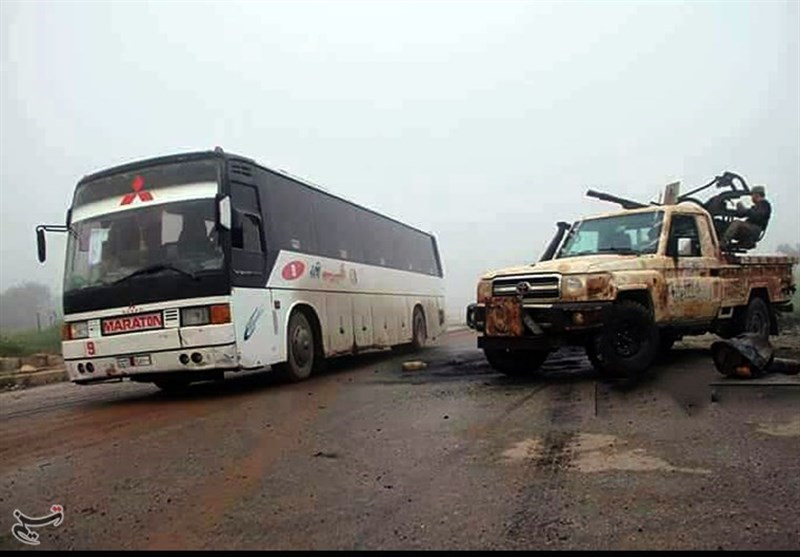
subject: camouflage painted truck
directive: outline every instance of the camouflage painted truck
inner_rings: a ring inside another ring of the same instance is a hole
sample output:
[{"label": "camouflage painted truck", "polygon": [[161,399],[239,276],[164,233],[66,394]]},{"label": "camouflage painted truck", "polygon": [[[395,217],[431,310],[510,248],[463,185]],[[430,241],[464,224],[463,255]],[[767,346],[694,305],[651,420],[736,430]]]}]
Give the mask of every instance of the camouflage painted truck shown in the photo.
[{"label": "camouflage painted truck", "polygon": [[[791,298],[795,290],[793,267],[799,260],[786,256],[747,255],[744,251],[722,252],[719,239],[736,214],[724,202],[749,194],[749,188],[738,175],[726,173],[709,184],[682,197],[669,190],[664,203],[646,205],[589,190],[588,195],[621,204],[622,210],[580,220],[573,224],[559,223],[559,231],[538,263],[490,272],[479,280],[476,302],[467,307],[467,325],[479,332],[478,342],[492,368],[509,375],[533,374],[555,348],[567,345],[584,347],[593,366],[606,375],[636,378],[681,337],[711,332],[726,338],[745,332],[757,332],[764,336],[778,334],[777,311],[792,311]],[[691,195],[712,185],[727,189],[703,203]]]}]

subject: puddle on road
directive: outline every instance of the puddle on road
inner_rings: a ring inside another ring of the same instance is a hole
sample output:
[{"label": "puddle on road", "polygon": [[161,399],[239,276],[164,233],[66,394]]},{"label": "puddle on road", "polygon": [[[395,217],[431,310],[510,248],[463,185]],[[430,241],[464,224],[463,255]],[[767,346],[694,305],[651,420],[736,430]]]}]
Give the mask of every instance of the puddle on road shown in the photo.
[{"label": "puddle on road", "polygon": [[758,432],[773,436],[782,437],[791,437],[800,436],[800,419],[795,420],[787,423],[780,424],[768,423],[762,423],[756,424]]},{"label": "puddle on road", "polygon": [[[677,467],[658,457],[650,455],[643,449],[627,449],[627,442],[612,435],[582,433],[575,436],[565,451],[570,454],[571,460],[567,469],[585,473],[593,473],[609,471],[621,471],[644,472],[648,471],[675,472],[694,474],[711,474],[708,469]],[[533,438],[518,442],[502,453],[508,461],[535,460],[542,458],[543,444],[541,440]]]}]

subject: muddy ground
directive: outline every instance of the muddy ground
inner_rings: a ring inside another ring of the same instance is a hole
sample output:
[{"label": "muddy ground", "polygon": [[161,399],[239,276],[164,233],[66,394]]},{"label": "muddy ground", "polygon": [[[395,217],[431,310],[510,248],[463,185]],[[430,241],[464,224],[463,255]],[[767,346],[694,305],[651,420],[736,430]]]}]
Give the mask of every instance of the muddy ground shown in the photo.
[{"label": "muddy ground", "polygon": [[[338,360],[324,373],[302,384],[285,384],[263,373],[195,386],[180,396],[167,396],[151,386],[128,383],[81,387],[64,383],[0,394],[0,549],[24,548],[11,534],[14,508],[30,516],[43,516],[54,503],[65,507],[63,524],[39,528],[41,549],[140,549],[169,548],[298,549],[526,548],[581,549],[799,549],[800,541],[800,386],[722,387],[717,402],[711,402],[712,384],[720,380],[707,351],[711,336],[679,343],[640,386],[626,391],[598,378],[580,351],[566,350],[551,356],[541,377],[514,381],[490,370],[469,331],[452,333],[417,356],[430,364],[423,371],[403,372],[400,364],[410,356],[387,353]],[[800,355],[796,331],[775,341],[783,356]]]}]

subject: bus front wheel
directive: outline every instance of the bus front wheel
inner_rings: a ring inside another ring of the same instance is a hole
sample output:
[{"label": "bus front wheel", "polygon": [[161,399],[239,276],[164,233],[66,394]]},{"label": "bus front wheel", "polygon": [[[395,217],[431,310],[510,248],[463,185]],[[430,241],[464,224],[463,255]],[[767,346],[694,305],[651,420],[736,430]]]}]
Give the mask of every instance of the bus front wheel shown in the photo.
[{"label": "bus front wheel", "polygon": [[316,342],[314,331],[305,314],[300,311],[295,311],[290,318],[287,333],[287,361],[277,366],[279,371],[288,379],[295,382],[307,379],[315,367],[317,357]]}]

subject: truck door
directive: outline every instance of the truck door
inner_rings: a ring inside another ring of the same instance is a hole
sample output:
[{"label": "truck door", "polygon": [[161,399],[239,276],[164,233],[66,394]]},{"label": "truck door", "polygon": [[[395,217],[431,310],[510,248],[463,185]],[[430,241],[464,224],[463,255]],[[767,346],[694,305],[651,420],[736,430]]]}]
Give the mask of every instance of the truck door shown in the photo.
[{"label": "truck door", "polygon": [[664,271],[668,290],[668,306],[669,320],[676,323],[709,321],[715,317],[720,307],[719,279],[717,275],[719,264],[712,242],[708,240],[709,231],[706,220],[692,214],[684,214],[672,213],[666,254],[671,260]]}]

